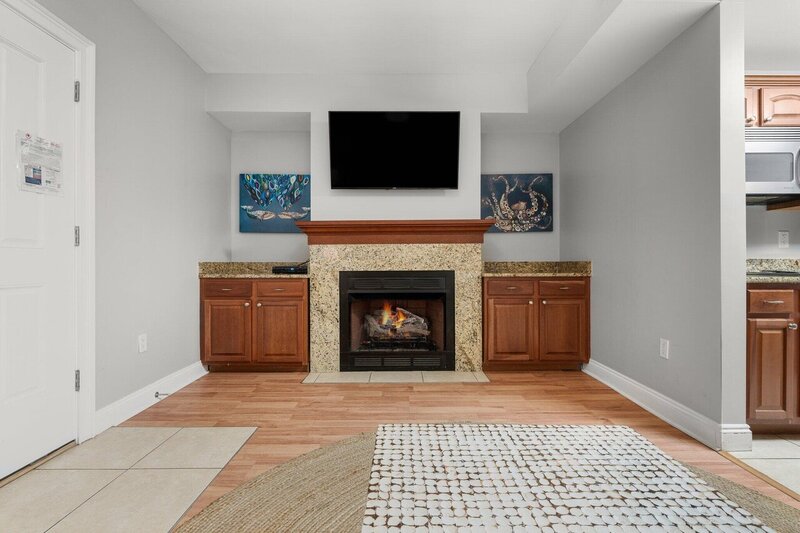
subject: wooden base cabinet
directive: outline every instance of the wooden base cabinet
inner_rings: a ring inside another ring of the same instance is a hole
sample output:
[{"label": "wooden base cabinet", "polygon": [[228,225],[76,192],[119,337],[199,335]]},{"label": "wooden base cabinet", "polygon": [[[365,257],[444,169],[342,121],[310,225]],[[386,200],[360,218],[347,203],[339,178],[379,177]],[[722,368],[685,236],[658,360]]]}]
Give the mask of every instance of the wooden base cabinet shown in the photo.
[{"label": "wooden base cabinet", "polygon": [[307,371],[309,366],[308,301],[308,279],[271,279],[241,280],[201,279],[201,361],[212,370]]},{"label": "wooden base cabinet", "polygon": [[767,433],[779,431],[800,432],[800,326],[799,297],[800,287],[794,288],[783,285],[750,284],[748,289],[747,348],[747,421],[754,433]]},{"label": "wooden base cabinet", "polygon": [[501,278],[484,278],[484,349],[483,368],[490,370],[578,369],[589,360],[589,300],[590,278],[523,278],[515,277]]}]

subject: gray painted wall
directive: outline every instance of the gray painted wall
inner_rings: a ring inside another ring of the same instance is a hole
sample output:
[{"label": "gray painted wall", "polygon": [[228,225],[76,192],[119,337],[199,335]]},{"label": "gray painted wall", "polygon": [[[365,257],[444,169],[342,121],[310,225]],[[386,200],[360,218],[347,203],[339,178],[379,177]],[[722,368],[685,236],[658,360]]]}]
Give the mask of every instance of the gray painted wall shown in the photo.
[{"label": "gray painted wall", "polygon": [[[230,169],[230,132],[205,113],[205,73],[129,0],[42,0],[42,4],[97,44],[96,171],[97,257],[97,342],[96,405],[99,409],[199,359],[197,260],[223,260],[228,258],[229,231],[227,175]],[[137,334],[147,332],[149,339],[149,352],[138,354]]]},{"label": "gray painted wall", "polygon": [[[718,422],[721,413],[720,132],[720,76],[719,13],[716,7],[561,133],[561,258],[565,260],[589,258],[593,261],[592,312],[592,358]],[[661,337],[671,340],[670,360],[659,358],[659,341]]]},{"label": "gray painted wall", "polygon": [[[308,259],[307,238],[304,234],[239,233],[239,188],[238,177],[240,173],[310,173],[310,132],[237,132],[232,135],[231,143],[230,184],[231,241],[232,259],[238,261],[304,261]],[[312,177],[312,192],[314,189],[314,182]]]},{"label": "gray painted wall", "polygon": [[[767,211],[765,206],[747,206],[747,258],[800,258],[800,213],[789,211]],[[778,249],[778,231],[789,230],[789,239],[790,245],[788,249]]]},{"label": "gray painted wall", "polygon": [[560,215],[559,194],[559,143],[557,134],[530,134],[514,132],[493,132],[481,134],[481,173],[553,173],[554,177],[553,191],[554,223],[553,232],[505,234],[487,234],[483,248],[484,259],[492,261],[515,260],[559,260],[560,244],[559,219]]},{"label": "gray painted wall", "polygon": [[[310,172],[311,140],[308,132],[242,132],[233,134],[231,141],[230,199],[232,259],[247,261],[304,261],[308,254],[305,236],[292,234],[244,234],[238,232],[238,174],[245,172]],[[559,256],[558,205],[558,167],[559,163],[558,136],[554,134],[499,133],[494,132],[481,135],[480,158],[481,172],[488,173],[552,172],[554,176],[555,227],[553,232],[516,234],[488,234],[483,254],[487,260],[557,260]],[[332,191],[324,191],[325,183],[317,184],[312,175],[312,218],[321,219],[315,213],[316,209],[337,213],[337,218],[364,218],[363,211],[370,208],[371,202],[385,202],[387,198],[395,198],[396,208],[390,216],[410,218],[438,218],[420,200],[444,197],[443,191]],[[447,201],[448,207],[462,217],[478,216],[480,198],[475,176],[462,176],[462,185],[470,194],[453,194]]]}]

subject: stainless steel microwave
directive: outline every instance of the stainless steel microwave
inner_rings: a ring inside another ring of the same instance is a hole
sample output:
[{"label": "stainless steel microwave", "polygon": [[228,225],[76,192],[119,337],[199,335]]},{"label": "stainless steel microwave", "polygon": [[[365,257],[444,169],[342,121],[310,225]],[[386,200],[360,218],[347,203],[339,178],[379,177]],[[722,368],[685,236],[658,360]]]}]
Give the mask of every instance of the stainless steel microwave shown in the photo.
[{"label": "stainless steel microwave", "polygon": [[751,195],[777,195],[800,194],[800,128],[749,128],[745,131],[746,165],[746,194]]}]

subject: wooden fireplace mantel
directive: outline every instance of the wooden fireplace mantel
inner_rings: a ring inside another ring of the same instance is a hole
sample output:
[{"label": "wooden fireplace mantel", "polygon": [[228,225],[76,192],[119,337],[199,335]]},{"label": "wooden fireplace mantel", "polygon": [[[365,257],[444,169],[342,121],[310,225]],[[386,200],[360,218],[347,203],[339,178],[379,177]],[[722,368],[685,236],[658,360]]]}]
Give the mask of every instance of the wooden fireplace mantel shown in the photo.
[{"label": "wooden fireplace mantel", "polygon": [[308,245],[333,244],[416,244],[449,243],[461,244],[484,243],[484,234],[494,223],[494,219],[474,219],[452,220],[384,220],[374,221],[370,220],[348,221],[316,221],[296,222],[297,226],[308,235]]}]

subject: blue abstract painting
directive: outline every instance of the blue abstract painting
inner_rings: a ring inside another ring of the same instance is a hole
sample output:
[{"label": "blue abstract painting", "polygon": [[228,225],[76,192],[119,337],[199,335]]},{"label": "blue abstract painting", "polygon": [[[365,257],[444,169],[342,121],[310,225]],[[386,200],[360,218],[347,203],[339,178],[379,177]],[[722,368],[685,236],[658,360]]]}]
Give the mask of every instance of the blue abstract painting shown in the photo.
[{"label": "blue abstract painting", "polygon": [[300,231],[293,222],[300,220],[310,220],[310,175],[296,174],[240,174],[239,179],[240,204],[239,219],[239,230],[244,233],[257,232],[284,233],[295,233]]},{"label": "blue abstract painting", "polygon": [[495,218],[496,223],[487,231],[492,232],[544,232],[553,231],[553,174],[487,174],[481,176],[481,219]]}]

